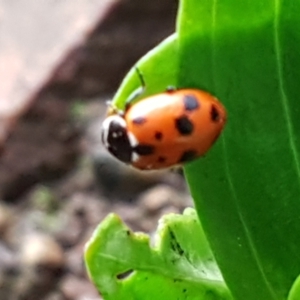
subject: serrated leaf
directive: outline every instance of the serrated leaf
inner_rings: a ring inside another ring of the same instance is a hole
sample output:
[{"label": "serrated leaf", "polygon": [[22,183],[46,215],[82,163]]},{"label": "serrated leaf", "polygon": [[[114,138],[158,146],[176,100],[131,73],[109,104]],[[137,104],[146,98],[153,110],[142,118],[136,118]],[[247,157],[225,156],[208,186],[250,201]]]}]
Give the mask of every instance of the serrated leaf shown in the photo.
[{"label": "serrated leaf", "polygon": [[118,216],[111,214],[99,225],[86,247],[85,258],[89,275],[103,296],[107,300],[111,299],[118,300],[131,299],[158,300],[162,299],[193,300],[233,300],[223,281],[198,220],[195,211],[187,208],[183,215],[170,214],[163,217],[160,221],[158,230],[155,237],[155,244],[151,248],[149,237],[142,233],[133,233],[123,224]]}]

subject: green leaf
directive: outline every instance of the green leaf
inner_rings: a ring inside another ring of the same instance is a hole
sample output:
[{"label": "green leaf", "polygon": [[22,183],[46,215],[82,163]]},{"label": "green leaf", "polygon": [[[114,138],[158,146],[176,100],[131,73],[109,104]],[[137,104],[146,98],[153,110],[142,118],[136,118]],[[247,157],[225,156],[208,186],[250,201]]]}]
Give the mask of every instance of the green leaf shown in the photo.
[{"label": "green leaf", "polygon": [[134,233],[127,228],[116,215],[110,214],[99,226],[86,247],[85,258],[89,275],[105,299],[121,300],[128,299],[163,300],[167,299],[188,300],[232,300],[230,293],[224,284],[222,277],[218,269],[194,210],[186,209],[183,215],[170,214],[163,217],[160,221],[158,230],[155,237],[155,245],[150,247],[149,237],[142,233]]},{"label": "green leaf", "polygon": [[300,298],[300,276],[298,276],[294,283],[293,284],[293,285],[289,293],[288,300],[299,300]]},{"label": "green leaf", "polygon": [[300,200],[300,157],[299,86],[300,70],[300,2],[296,0],[245,0],[241,1],[227,0],[184,0],[181,6],[178,29],[179,73],[178,85],[182,86],[202,88],[217,96],[224,104],[228,112],[228,121],[223,134],[211,151],[203,158],[185,168],[186,174],[201,222],[226,282],[236,299],[251,300],[286,299],[291,285],[300,272]]},{"label": "green leaf", "polygon": [[113,100],[114,105],[121,109],[123,108],[126,100],[135,90],[141,87],[141,83],[134,67],[138,67],[142,74],[146,85],[145,92],[141,96],[142,98],[148,95],[157,93],[163,91],[165,91],[168,86],[177,86],[178,59],[177,46],[177,34],[173,34],[148,53],[141,59],[136,64],[129,72],[124,79]]}]

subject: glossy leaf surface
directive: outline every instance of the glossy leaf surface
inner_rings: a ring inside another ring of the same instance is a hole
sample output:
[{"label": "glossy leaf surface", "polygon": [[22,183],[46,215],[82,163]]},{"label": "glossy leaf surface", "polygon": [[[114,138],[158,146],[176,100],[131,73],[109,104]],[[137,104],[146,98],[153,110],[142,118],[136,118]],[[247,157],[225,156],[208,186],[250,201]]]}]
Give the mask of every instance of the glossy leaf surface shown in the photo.
[{"label": "glossy leaf surface", "polygon": [[265,0],[261,1],[203,0],[187,0],[182,2],[178,31],[179,49],[179,83],[183,86],[194,86],[208,90],[218,97],[226,106],[228,113],[228,122],[224,132],[211,152],[204,158],[186,168],[186,173],[201,221],[228,286],[237,299],[250,300],[286,299],[291,286],[300,271],[300,200],[300,171],[299,167],[300,155],[299,86],[300,70],[300,4],[299,0],[275,1]]}]

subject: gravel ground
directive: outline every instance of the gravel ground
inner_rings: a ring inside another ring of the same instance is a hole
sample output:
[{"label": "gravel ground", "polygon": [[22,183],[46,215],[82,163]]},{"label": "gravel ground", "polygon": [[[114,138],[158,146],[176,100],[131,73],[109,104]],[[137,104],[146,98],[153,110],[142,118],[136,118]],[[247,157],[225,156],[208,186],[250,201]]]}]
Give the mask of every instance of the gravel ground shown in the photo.
[{"label": "gravel ground", "polygon": [[[87,277],[83,262],[83,248],[95,228],[108,213],[115,212],[134,230],[150,233],[154,231],[161,215],[170,212],[181,212],[192,203],[180,170],[142,173],[120,164],[108,154],[100,143],[100,127],[106,110],[105,101],[112,96],[124,74],[140,56],[174,31],[177,4],[176,0],[138,2],[134,0],[123,1],[103,20],[104,14],[99,14],[98,21],[95,13],[100,1],[77,1],[75,7],[73,1],[67,0],[60,2],[48,0],[38,5],[33,0],[10,3],[0,0],[0,7],[1,35],[0,65],[5,67],[0,70],[0,122],[0,143],[5,140],[4,149],[0,154],[0,300],[96,300],[101,298]],[[78,33],[83,27],[87,31],[84,37]],[[89,30],[84,27],[90,21]],[[68,34],[75,31],[74,37]]]},{"label": "gravel ground", "polygon": [[109,155],[99,141],[99,128],[104,114],[105,108],[101,101],[95,100],[81,108],[81,123],[83,134],[81,138],[82,152],[77,161],[76,166],[60,179],[34,185],[20,200],[12,204],[5,202],[0,203],[0,270],[1,300],[17,299],[74,300],[92,300],[101,299],[94,287],[87,278],[82,258],[84,245],[99,222],[110,212],[116,212],[134,230],[150,233],[154,231],[161,215],[171,212],[182,212],[185,207],[193,205],[187,192],[183,176],[177,171],[165,171],[141,173],[121,164]]}]

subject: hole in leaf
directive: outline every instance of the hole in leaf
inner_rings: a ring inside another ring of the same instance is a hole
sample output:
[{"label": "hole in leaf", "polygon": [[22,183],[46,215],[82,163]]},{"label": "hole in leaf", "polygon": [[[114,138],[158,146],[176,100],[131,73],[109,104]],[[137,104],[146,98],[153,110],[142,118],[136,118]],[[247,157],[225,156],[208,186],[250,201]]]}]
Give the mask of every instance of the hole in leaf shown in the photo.
[{"label": "hole in leaf", "polygon": [[117,279],[122,280],[123,280],[129,277],[129,276],[135,271],[131,269],[129,270],[128,270],[119,274],[116,275]]}]

